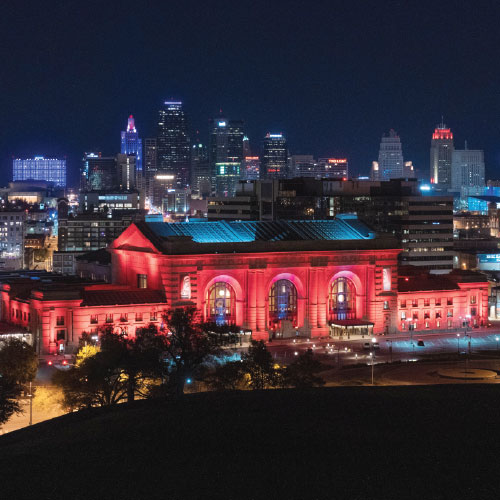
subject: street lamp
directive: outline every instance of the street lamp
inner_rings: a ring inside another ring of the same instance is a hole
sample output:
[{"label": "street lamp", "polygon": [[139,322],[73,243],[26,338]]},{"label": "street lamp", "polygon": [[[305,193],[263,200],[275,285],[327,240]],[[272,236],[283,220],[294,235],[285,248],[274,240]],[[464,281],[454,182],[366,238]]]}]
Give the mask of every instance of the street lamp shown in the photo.
[{"label": "street lamp", "polygon": [[495,338],[497,345],[497,352],[499,349],[499,340],[500,340],[498,336],[496,337]]},{"label": "street lamp", "polygon": [[370,352],[371,364],[371,384],[373,387],[374,383],[374,353],[372,352]]},{"label": "street lamp", "polygon": [[458,356],[460,354],[459,349],[459,342],[460,334],[458,333],[456,334],[457,338],[457,352]]}]

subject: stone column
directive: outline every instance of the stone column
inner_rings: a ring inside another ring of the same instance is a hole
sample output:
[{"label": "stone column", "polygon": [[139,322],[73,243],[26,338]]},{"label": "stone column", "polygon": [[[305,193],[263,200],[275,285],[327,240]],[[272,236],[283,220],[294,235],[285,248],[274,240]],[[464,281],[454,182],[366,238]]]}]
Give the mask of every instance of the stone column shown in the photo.
[{"label": "stone column", "polygon": [[266,325],[266,312],[265,310],[267,289],[265,290],[264,270],[256,270],[256,323],[257,331],[263,332],[267,330]]},{"label": "stone column", "polygon": [[248,285],[247,308],[247,322],[248,328],[252,330],[256,330],[257,326],[257,307],[256,296],[257,278],[255,270],[248,270]]},{"label": "stone column", "polygon": [[308,301],[309,306],[308,311],[308,322],[311,329],[317,328],[318,322],[318,310],[317,297],[318,293],[317,280],[317,270],[312,267],[309,271]]},{"label": "stone column", "polygon": [[328,285],[324,274],[326,269],[318,269],[317,272],[319,273],[318,278],[318,288],[317,286],[318,294],[318,327],[323,328],[327,326],[327,307]]}]

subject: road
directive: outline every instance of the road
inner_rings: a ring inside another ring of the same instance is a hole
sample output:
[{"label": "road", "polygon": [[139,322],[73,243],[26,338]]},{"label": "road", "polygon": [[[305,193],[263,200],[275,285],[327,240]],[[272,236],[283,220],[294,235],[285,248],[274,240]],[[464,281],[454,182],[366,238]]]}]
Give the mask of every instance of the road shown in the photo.
[{"label": "road", "polygon": [[421,359],[427,355],[462,353],[470,352],[475,353],[487,351],[491,351],[492,355],[500,354],[500,328],[492,329],[475,329],[461,330],[457,335],[457,331],[431,334],[421,333],[412,335],[374,336],[379,347],[374,349],[365,349],[365,344],[370,342],[370,338],[359,340],[305,339],[275,340],[267,345],[276,360],[290,362],[296,356],[310,348],[317,353],[331,357],[333,362],[343,365],[371,362],[370,352],[373,350],[376,363],[384,363],[394,361],[411,361]]}]

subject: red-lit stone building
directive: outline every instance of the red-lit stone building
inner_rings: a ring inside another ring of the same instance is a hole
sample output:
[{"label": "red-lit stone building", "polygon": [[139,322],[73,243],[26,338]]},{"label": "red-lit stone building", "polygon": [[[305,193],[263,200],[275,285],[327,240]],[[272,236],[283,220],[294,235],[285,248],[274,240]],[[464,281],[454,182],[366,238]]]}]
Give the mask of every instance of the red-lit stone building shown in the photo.
[{"label": "red-lit stone building", "polygon": [[400,250],[392,237],[377,237],[353,216],[339,216],[336,220],[318,221],[150,223],[142,222],[131,225],[107,248],[111,255],[112,283],[97,285],[65,278],[42,281],[16,276],[0,277],[1,321],[18,325],[32,332],[40,352],[75,352],[81,332],[96,333],[106,325],[133,335],[136,329],[152,322],[160,324],[163,312],[174,307],[195,306],[205,321],[233,323],[251,331],[254,338],[265,339],[272,337],[385,334],[408,329],[431,331],[460,327],[462,322],[480,325],[487,319],[487,282],[481,275],[453,273],[448,278],[427,276],[417,269],[420,275],[398,274],[397,257]]}]

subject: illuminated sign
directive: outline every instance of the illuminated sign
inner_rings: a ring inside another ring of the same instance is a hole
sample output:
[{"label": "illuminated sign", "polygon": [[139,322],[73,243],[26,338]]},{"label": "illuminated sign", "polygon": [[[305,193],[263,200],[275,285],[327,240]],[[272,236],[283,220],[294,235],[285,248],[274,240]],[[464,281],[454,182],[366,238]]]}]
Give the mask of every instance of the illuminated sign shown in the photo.
[{"label": "illuminated sign", "polygon": [[226,125],[226,121],[219,121],[218,124],[219,127],[225,127]]},{"label": "illuminated sign", "polygon": [[432,188],[428,185],[421,185],[420,188],[421,191],[430,191],[431,189]]},{"label": "illuminated sign", "polygon": [[332,159],[328,159],[328,163],[347,163],[347,159],[345,158],[336,159],[334,158],[330,158]]},{"label": "illuminated sign", "polygon": [[281,138],[283,137],[282,133],[278,133],[280,134],[269,134],[267,135],[271,138]]},{"label": "illuminated sign", "polygon": [[176,177],[173,175],[157,175],[156,174],[155,179],[162,180],[172,180]]},{"label": "illuminated sign", "polygon": [[180,294],[181,298],[186,299],[191,299],[191,288],[190,277],[191,276],[187,275],[182,278],[181,285],[181,289]]}]

